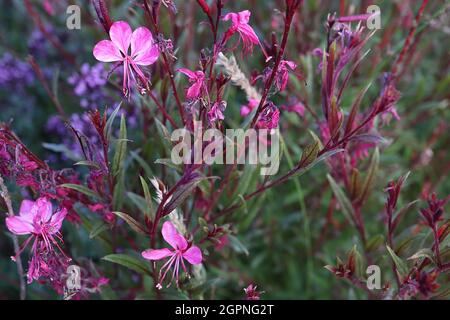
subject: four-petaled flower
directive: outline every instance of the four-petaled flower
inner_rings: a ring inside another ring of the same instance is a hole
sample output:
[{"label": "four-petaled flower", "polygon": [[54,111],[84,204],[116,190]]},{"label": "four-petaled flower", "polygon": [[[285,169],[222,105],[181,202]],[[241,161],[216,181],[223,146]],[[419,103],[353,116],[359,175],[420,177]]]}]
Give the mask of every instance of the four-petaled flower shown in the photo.
[{"label": "four-petaled flower", "polygon": [[191,265],[196,265],[201,263],[203,259],[201,250],[197,246],[193,245],[189,246],[187,241],[176,229],[172,222],[168,221],[162,225],[162,235],[165,241],[170,244],[173,249],[166,248],[160,249],[149,249],[142,252],[143,257],[148,260],[159,260],[168,257],[170,257],[168,261],[164,264],[160,270],[159,279],[157,286],[160,290],[165,277],[171,267],[173,266],[172,277],[171,282],[175,278],[177,284],[178,286],[180,264],[186,274],[187,271],[184,260],[188,261]]},{"label": "four-petaled flower", "polygon": [[[251,14],[249,10],[245,10],[237,13],[229,13],[225,15],[222,19],[224,21],[232,20],[232,25],[227,31],[222,41],[223,46],[235,32],[238,32],[243,43],[243,48],[244,54],[252,53],[253,45],[259,45],[260,43],[259,39],[252,27],[248,24]],[[263,53],[267,56],[267,55],[263,49]]]},{"label": "four-petaled flower", "polygon": [[181,68],[177,70],[186,75],[188,78],[191,85],[188,89],[186,93],[186,98],[194,100],[198,98],[202,95],[202,90],[204,87],[205,76],[204,72],[200,71],[195,71],[195,72],[185,68]]},{"label": "four-petaled flower", "polygon": [[24,243],[21,250],[12,260],[16,260],[17,257],[33,238],[34,240],[32,247],[32,256],[28,272],[28,284],[41,276],[41,267],[47,274],[49,265],[48,260],[55,255],[54,244],[65,257],[65,255],[57,241],[58,240],[62,242],[62,237],[60,231],[63,221],[67,214],[67,209],[63,208],[53,214],[52,203],[46,198],[41,196],[37,201],[23,200],[21,204],[18,216],[11,216],[6,218],[6,225],[10,232],[17,235],[31,235]]},{"label": "four-petaled flower", "polygon": [[[148,81],[139,66],[147,66],[153,64],[157,59],[159,55],[159,51],[158,46],[154,43],[152,34],[146,27],[139,27],[132,32],[131,28],[127,22],[121,21],[117,21],[111,25],[109,32],[111,40],[103,40],[97,43],[93,50],[93,54],[96,59],[103,62],[116,62],[123,63],[124,68],[123,89],[124,96],[127,96],[130,91],[130,86],[131,78],[138,84],[135,73],[138,77],[145,90]],[[128,52],[131,44],[131,53]]]}]

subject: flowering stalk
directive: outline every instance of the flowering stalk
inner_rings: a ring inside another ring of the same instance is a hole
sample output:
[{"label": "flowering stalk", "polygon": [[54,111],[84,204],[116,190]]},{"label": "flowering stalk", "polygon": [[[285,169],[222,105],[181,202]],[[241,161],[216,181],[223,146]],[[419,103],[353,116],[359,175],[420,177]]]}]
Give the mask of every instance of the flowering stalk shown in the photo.
[{"label": "flowering stalk", "polygon": [[285,21],[284,30],[281,43],[280,48],[275,59],[275,63],[269,78],[265,83],[262,96],[256,112],[253,118],[251,123],[251,127],[255,127],[256,124],[266,102],[267,97],[274,81],[284,54],[292,22],[298,7],[300,6],[301,2],[300,0],[286,0],[286,4]]},{"label": "flowering stalk", "polygon": [[106,33],[108,33],[110,28],[112,24],[111,18],[110,18],[107,6],[104,0],[92,0],[92,3],[99,19],[99,20],[103,27]]},{"label": "flowering stalk", "polygon": [[429,0],[423,0],[419,9],[415,17],[415,20],[410,29],[406,38],[403,46],[401,51],[394,62],[391,71],[391,73],[394,80],[397,77],[398,73],[398,69],[401,65],[406,54],[409,50],[411,45],[411,42],[413,38],[422,16],[426,6]]},{"label": "flowering stalk", "polygon": [[62,55],[70,64],[75,64],[76,60],[74,56],[68,52],[66,50],[57,38],[50,33],[45,27],[38,13],[34,10],[33,6],[29,0],[24,0],[26,10],[36,25],[45,37]]},{"label": "flowering stalk", "polygon": [[[171,86],[177,105],[179,113],[181,117],[182,122],[186,125],[186,118],[184,108],[179,97],[176,85],[174,81],[174,75],[170,66],[166,52],[163,50],[161,50],[161,54],[163,59],[163,65],[164,69],[168,75]],[[158,23],[158,11],[156,8],[152,7],[153,10],[151,10],[147,0],[144,0],[144,6],[145,10],[149,17],[151,17],[156,34],[160,34]]]}]

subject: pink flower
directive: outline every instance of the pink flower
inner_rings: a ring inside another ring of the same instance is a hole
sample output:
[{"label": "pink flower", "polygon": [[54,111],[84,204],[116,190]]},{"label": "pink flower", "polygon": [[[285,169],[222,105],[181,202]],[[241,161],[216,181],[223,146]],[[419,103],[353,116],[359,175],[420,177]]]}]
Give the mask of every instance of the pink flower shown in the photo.
[{"label": "pink flower", "polygon": [[187,99],[196,99],[200,97],[202,93],[202,90],[204,86],[205,74],[201,71],[196,71],[194,72],[188,69],[184,68],[181,68],[177,70],[189,77],[189,82],[193,84],[188,88],[186,95]]},{"label": "pink flower", "polygon": [[168,221],[162,225],[162,235],[164,239],[173,249],[166,248],[160,249],[149,249],[142,252],[143,257],[148,260],[159,260],[168,257],[170,257],[160,270],[159,281],[157,288],[161,289],[162,288],[161,284],[170,268],[173,266],[172,278],[171,281],[175,278],[178,286],[180,263],[185,273],[188,273],[184,261],[184,260],[188,261],[191,265],[196,265],[201,263],[203,259],[201,250],[196,246],[193,245],[189,246],[187,240],[180,234],[178,232],[172,222]]},{"label": "pink flower", "polygon": [[244,288],[244,291],[246,295],[246,300],[260,300],[260,295],[264,293],[264,292],[257,291],[257,286],[251,284],[246,288]]},{"label": "pink flower", "polygon": [[[103,40],[97,43],[93,50],[93,54],[96,59],[103,62],[118,62],[123,63],[124,68],[123,89],[124,95],[127,96],[130,91],[130,75],[136,84],[137,83],[134,73],[145,87],[148,81],[139,66],[147,66],[153,64],[157,59],[159,54],[159,50],[153,39],[151,32],[146,27],[139,27],[133,32],[127,22],[119,21],[112,24],[109,33],[111,40]],[[128,52],[131,44],[131,53]]]},{"label": "pink flower", "polygon": [[285,60],[281,60],[277,71],[276,78],[276,85],[279,91],[283,91],[286,88],[288,80],[289,72],[288,67],[289,69],[294,70],[297,66],[294,62]]},{"label": "pink flower", "polygon": [[259,117],[257,124],[258,129],[270,129],[268,130],[275,129],[278,125],[280,113],[279,110],[273,103],[269,101],[265,106]]},{"label": "pink flower", "polygon": [[252,112],[253,109],[258,106],[259,102],[258,100],[254,99],[250,99],[247,105],[245,105],[241,106],[240,113],[242,117],[245,117]]},{"label": "pink flower", "polygon": [[303,117],[305,112],[305,105],[300,102],[298,102],[291,105],[283,105],[282,104],[281,109],[291,112],[297,113],[299,117]]},{"label": "pink flower", "polygon": [[[11,216],[6,218],[6,224],[9,231],[17,235],[31,235],[24,243],[21,251],[17,253],[18,256],[33,238],[32,257],[28,272],[28,283],[32,283],[33,279],[38,279],[41,274],[40,270],[48,274],[49,261],[55,256],[53,245],[57,247],[64,256],[65,256],[57,241],[58,240],[62,241],[62,237],[60,231],[63,221],[67,214],[67,210],[64,208],[53,214],[52,205],[50,201],[45,197],[41,197],[36,201],[24,200],[21,205],[18,216]],[[14,260],[18,257],[11,258]]]},{"label": "pink flower", "polygon": [[[222,44],[225,44],[232,35],[236,32],[238,32],[243,42],[243,48],[245,54],[250,53],[253,49],[253,45],[257,45],[260,44],[259,40],[255,32],[252,27],[248,24],[251,14],[249,10],[245,10],[238,13],[229,13],[225,15],[222,19],[223,21],[227,21],[231,19],[232,25],[225,34]],[[267,56],[264,51],[263,49],[264,54]]]},{"label": "pink flower", "polygon": [[224,115],[223,113],[227,105],[228,104],[224,101],[214,103],[210,110],[207,113],[208,119],[211,124],[219,120],[224,120]]}]

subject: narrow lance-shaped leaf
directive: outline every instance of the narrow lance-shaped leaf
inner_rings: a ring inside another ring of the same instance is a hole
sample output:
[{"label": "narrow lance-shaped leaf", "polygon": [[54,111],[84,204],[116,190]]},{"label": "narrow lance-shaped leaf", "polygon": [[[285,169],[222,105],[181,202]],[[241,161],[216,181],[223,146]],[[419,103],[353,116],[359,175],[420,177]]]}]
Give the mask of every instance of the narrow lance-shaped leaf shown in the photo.
[{"label": "narrow lance-shaped leaf", "polygon": [[305,147],[304,152],[303,150],[302,156],[300,162],[302,165],[302,167],[306,167],[310,165],[315,160],[316,160],[319,150],[319,144],[316,140],[314,142]]},{"label": "narrow lance-shaped leaf", "polygon": [[146,234],[146,232],[145,227],[129,215],[125,213],[116,211],[113,213],[125,221],[132,229],[138,233],[142,234]]},{"label": "narrow lance-shaped leaf", "polygon": [[109,141],[111,137],[112,128],[112,125],[120,109],[121,105],[121,103],[119,103],[119,105],[113,111],[108,119],[106,123],[105,130],[105,136]]},{"label": "narrow lance-shaped leaf", "polygon": [[214,179],[217,177],[205,177],[197,174],[196,176],[189,178],[187,182],[178,186],[177,190],[173,194],[170,200],[166,204],[164,208],[164,215],[171,213],[174,210],[189,196],[197,185],[201,182],[208,179]]},{"label": "narrow lance-shaped leaf", "polygon": [[422,248],[424,249],[421,249],[407,259],[408,260],[414,260],[422,258],[427,258],[435,263],[435,257],[434,253],[431,249],[427,248]]},{"label": "narrow lance-shaped leaf", "polygon": [[143,261],[139,260],[138,259],[125,254],[111,254],[102,258],[102,260],[108,261],[114,263],[124,266],[138,273],[145,275],[151,276],[151,274],[147,266]]},{"label": "narrow lance-shaped leaf", "polygon": [[116,150],[113,161],[112,171],[115,176],[117,176],[123,167],[126,154],[127,144],[127,133],[125,117],[122,113],[120,125],[119,141],[118,139],[117,143]]},{"label": "narrow lance-shaped leaf", "polygon": [[352,106],[347,122],[344,135],[346,135],[350,133],[353,128],[353,125],[359,110],[360,106],[360,105],[365,94],[370,86],[370,83],[369,85],[362,89],[359,93],[352,105]]},{"label": "narrow lance-shaped leaf", "polygon": [[371,158],[371,159],[367,175],[363,184],[360,197],[359,198],[360,203],[364,203],[367,198],[374,179],[376,175],[377,169],[378,171],[379,157],[379,152],[378,148],[375,148],[375,150]]},{"label": "narrow lance-shaped leaf", "polygon": [[342,189],[336,182],[332,177],[331,175],[327,174],[327,179],[328,179],[333,192],[341,207],[342,211],[347,219],[351,224],[354,224],[356,220],[355,219],[356,214],[355,213],[354,209],[350,201]]},{"label": "narrow lance-shaped leaf", "polygon": [[338,153],[345,151],[345,149],[334,149],[324,153],[320,156],[318,157],[311,163],[307,166],[306,167],[302,167],[293,175],[290,177],[297,177],[302,175],[306,172],[311,169],[318,164],[323,161]]},{"label": "narrow lance-shaped leaf", "polygon": [[97,223],[93,225],[91,231],[89,235],[89,238],[92,239],[96,237],[103,232],[109,229],[110,227],[108,224],[103,221],[98,221]]},{"label": "narrow lance-shaped leaf", "polygon": [[408,267],[404,261],[399,257],[397,255],[387,244],[386,247],[396,267],[398,273],[401,278],[403,278],[406,276],[407,276],[409,270]]},{"label": "narrow lance-shaped leaf", "polygon": [[144,193],[145,199],[147,204],[147,208],[144,212],[146,216],[147,216],[152,220],[154,219],[155,213],[153,205],[153,203],[150,191],[147,183],[144,178],[140,176],[140,179],[141,183]]},{"label": "narrow lance-shaped leaf", "polygon": [[97,193],[90,189],[82,185],[75,184],[71,184],[67,183],[69,184],[62,184],[58,186],[70,189],[75,190],[86,195],[87,196],[97,198],[99,198],[99,196]]}]

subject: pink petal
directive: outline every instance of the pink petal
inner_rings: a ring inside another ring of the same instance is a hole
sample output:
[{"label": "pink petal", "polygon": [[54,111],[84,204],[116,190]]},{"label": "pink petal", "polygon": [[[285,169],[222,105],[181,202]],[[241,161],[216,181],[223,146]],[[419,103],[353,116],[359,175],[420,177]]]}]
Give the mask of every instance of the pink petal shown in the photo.
[{"label": "pink petal", "polygon": [[222,19],[223,21],[227,21],[231,19],[231,20],[233,24],[234,25],[238,25],[239,23],[239,18],[238,14],[234,13],[229,13],[225,15]]},{"label": "pink petal", "polygon": [[6,217],[6,224],[9,231],[17,235],[23,235],[32,233],[34,229],[32,224],[30,222],[19,216],[14,216],[10,217]]},{"label": "pink petal", "polygon": [[136,64],[144,66],[147,66],[152,64],[158,59],[159,55],[159,50],[157,46],[155,45],[153,45],[149,50],[140,56],[135,58],[134,60]]},{"label": "pink petal", "polygon": [[187,93],[186,95],[188,99],[193,99],[197,98],[200,94],[200,91],[202,84],[203,83],[198,81],[196,82],[188,88]]},{"label": "pink petal", "polygon": [[66,208],[62,208],[62,209],[55,213],[52,217],[50,221],[50,222],[52,229],[50,230],[50,234],[52,234],[56,233],[61,229],[62,223],[68,213]]},{"label": "pink petal", "polygon": [[238,29],[242,36],[244,36],[253,43],[256,44],[260,43],[259,42],[259,39],[254,31],[251,26],[247,25],[240,25]]},{"label": "pink petal", "polygon": [[124,55],[128,55],[128,49],[130,45],[131,42],[132,32],[131,28],[127,22],[123,21],[118,21],[114,23],[113,23],[109,31],[110,37],[112,41],[118,49],[120,49]]},{"label": "pink petal", "polygon": [[167,221],[163,224],[162,229],[162,233],[163,237],[165,240],[167,242],[175,249],[183,250],[187,248],[187,242],[185,238],[181,235],[178,232],[174,226],[171,221]]},{"label": "pink petal", "polygon": [[190,79],[195,80],[197,77],[196,73],[188,69],[184,68],[179,68],[181,69],[176,70],[186,75]]},{"label": "pink petal", "polygon": [[174,253],[170,250],[166,248],[162,249],[158,249],[154,250],[155,249],[149,249],[142,252],[141,254],[145,259],[150,260],[159,260],[169,256],[173,254]]},{"label": "pink petal", "polygon": [[32,212],[33,204],[34,206],[35,202],[30,200],[23,200],[20,207],[19,212],[19,214],[20,216],[29,218],[31,216]]},{"label": "pink petal", "polygon": [[201,250],[196,246],[193,246],[191,247],[183,253],[183,257],[191,264],[196,265],[194,264],[199,264],[201,263],[203,259]]},{"label": "pink petal", "polygon": [[98,42],[94,48],[93,50],[93,54],[96,59],[103,62],[112,62],[119,61],[123,59],[118,48],[116,47],[112,41],[108,40],[103,40],[99,42]]},{"label": "pink petal", "polygon": [[244,117],[248,115],[251,111],[249,108],[250,107],[244,106],[242,106],[240,110],[240,113],[242,117]]},{"label": "pink petal", "polygon": [[42,198],[37,199],[33,208],[34,217],[40,222],[48,222],[50,219],[52,215],[52,205],[50,201],[46,198],[44,197],[40,197]]},{"label": "pink petal", "polygon": [[240,24],[247,24],[249,21],[251,13],[249,10],[245,10],[238,13],[239,17],[239,20]]},{"label": "pink petal", "polygon": [[287,65],[288,66],[293,70],[298,66],[292,61],[289,61],[283,60],[283,64]]},{"label": "pink petal", "polygon": [[153,42],[153,37],[151,33],[147,28],[143,27],[139,27],[132,33],[131,42],[131,55],[136,64],[143,65],[149,65],[153,63],[157,60],[159,53],[157,46]]}]

